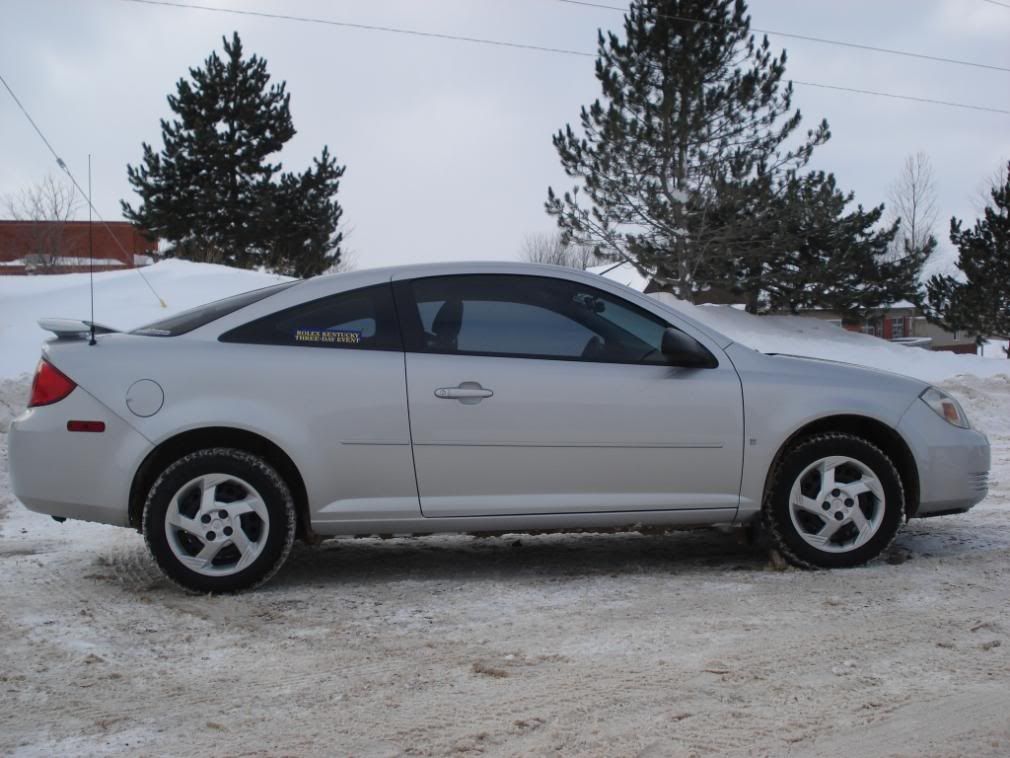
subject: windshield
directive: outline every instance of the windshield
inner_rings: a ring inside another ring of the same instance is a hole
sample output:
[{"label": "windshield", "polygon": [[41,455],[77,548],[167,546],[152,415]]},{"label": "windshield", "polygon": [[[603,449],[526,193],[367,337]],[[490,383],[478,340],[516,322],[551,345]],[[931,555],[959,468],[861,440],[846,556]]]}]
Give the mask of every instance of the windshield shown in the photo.
[{"label": "windshield", "polygon": [[225,298],[193,308],[133,330],[131,334],[147,336],[167,337],[180,335],[201,327],[240,309],[276,294],[296,284],[300,280],[293,280]]}]

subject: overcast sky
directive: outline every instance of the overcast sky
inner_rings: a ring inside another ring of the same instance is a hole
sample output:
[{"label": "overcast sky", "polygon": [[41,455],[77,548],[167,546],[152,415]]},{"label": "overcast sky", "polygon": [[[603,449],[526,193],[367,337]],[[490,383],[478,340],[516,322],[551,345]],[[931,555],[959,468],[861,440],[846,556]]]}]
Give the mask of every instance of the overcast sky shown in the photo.
[{"label": "overcast sky", "polygon": [[[599,94],[592,59],[295,22],[136,4],[119,0],[0,0],[0,70],[72,170],[84,181],[88,154],[92,153],[95,204],[107,219],[119,219],[119,198],[132,198],[125,164],[140,162],[142,140],[161,148],[159,118],[170,115],[165,98],[180,77],[221,45],[221,35],[239,31],[247,51],[264,55],[273,78],[287,81],[296,135],[280,156],[286,169],[303,170],[325,143],[347,167],[340,194],[357,267],[420,261],[517,258],[524,235],[556,228],[542,208],[548,186],[571,187],[560,168],[550,137]],[[812,166],[830,171],[867,206],[882,202],[906,155],[922,149],[932,158],[939,187],[943,240],[950,215],[973,216],[978,186],[1010,157],[1010,116],[796,86],[795,101],[810,128],[823,116],[829,121],[834,138],[817,152]],[[751,0],[753,26],[1010,67],[1010,8],[981,0]],[[597,28],[619,29],[621,13],[543,0],[201,0],[205,4],[594,51]],[[788,50],[787,78],[1010,109],[1010,73],[943,64],[770,36],[773,46]],[[5,91],[0,91],[0,196],[15,191],[58,169]]]}]

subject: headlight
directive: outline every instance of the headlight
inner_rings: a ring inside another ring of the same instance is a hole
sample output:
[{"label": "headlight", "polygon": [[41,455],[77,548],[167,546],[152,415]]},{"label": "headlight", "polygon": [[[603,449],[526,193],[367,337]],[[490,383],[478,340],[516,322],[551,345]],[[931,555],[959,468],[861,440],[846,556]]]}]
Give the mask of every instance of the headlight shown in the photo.
[{"label": "headlight", "polygon": [[969,429],[970,424],[965,413],[957,401],[946,393],[934,387],[929,387],[920,397],[932,410],[949,423],[960,428]]}]

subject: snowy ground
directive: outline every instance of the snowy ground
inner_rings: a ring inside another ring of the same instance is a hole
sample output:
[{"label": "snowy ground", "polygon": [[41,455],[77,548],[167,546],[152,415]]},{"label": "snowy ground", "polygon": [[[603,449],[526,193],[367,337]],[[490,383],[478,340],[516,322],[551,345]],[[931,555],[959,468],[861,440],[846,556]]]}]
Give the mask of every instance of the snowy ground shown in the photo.
[{"label": "snowy ground", "polygon": [[[10,494],[6,468],[6,424],[25,400],[28,380],[0,375],[0,754],[39,756],[79,754],[348,755],[781,755],[1006,756],[1010,748],[1010,379],[1006,362],[969,362],[983,377],[962,376],[943,382],[994,443],[990,498],[968,514],[907,524],[885,559],[863,569],[835,572],[775,571],[762,547],[713,530],[659,536],[623,535],[337,540],[316,548],[298,547],[286,567],[264,589],[235,597],[186,596],[161,578],[135,532],[96,525],[55,523],[20,507]],[[765,338],[795,345],[803,336],[791,321]],[[880,348],[873,342],[839,346],[843,358]],[[189,264],[173,264],[181,288],[191,286]],[[22,306],[51,309],[42,294]],[[2,347],[26,351],[0,333]],[[241,289],[223,271],[220,285]]]}]

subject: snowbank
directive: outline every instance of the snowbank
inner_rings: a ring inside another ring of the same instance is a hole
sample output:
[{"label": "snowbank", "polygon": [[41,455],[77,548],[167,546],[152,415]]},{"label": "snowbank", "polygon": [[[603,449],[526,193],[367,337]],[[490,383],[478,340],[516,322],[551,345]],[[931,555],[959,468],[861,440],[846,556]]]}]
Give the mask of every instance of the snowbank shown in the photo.
[{"label": "snowbank", "polygon": [[[167,260],[144,268],[142,272],[129,270],[95,274],[95,321],[121,329],[131,329],[197,305],[285,280],[286,277],[216,265],[177,260]],[[50,335],[38,327],[37,320],[44,317],[90,318],[89,274],[65,274],[61,275],[0,277],[0,378],[13,377],[33,370],[39,356],[41,343]],[[165,302],[164,309],[145,283],[141,272]]]},{"label": "snowbank", "polygon": [[926,381],[935,382],[964,374],[982,377],[1010,375],[1010,361],[1001,358],[954,354],[904,346],[859,333],[846,331],[840,327],[818,319],[795,316],[756,316],[730,306],[692,305],[665,293],[656,293],[653,297],[737,341],[762,352],[791,354],[852,363],[915,377]]}]

